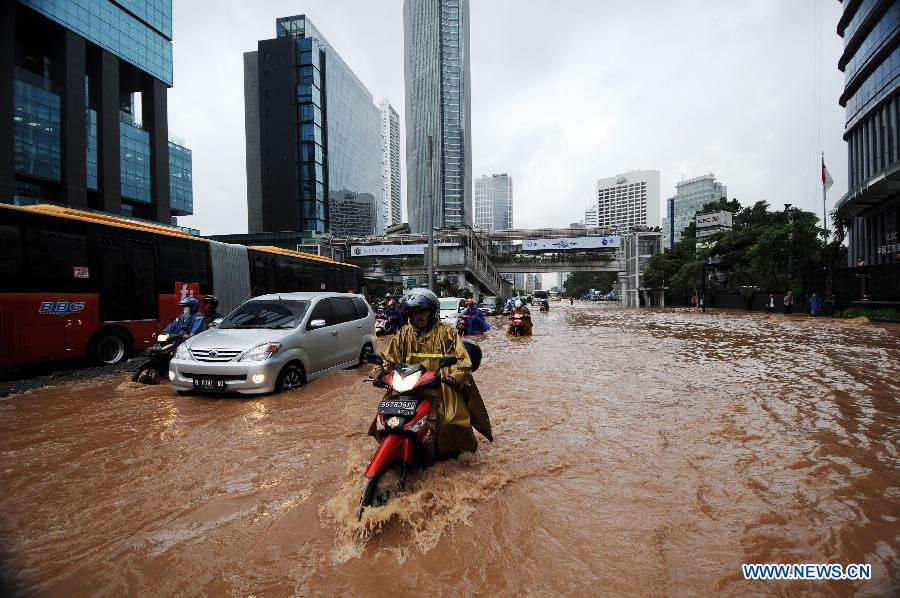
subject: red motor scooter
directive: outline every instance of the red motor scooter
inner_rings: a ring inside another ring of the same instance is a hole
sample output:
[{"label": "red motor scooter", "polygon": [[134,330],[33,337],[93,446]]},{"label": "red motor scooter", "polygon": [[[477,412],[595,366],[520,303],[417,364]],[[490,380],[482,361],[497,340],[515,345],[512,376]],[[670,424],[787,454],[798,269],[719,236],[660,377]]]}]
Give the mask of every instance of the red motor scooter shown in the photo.
[{"label": "red motor scooter", "polygon": [[[444,357],[439,360],[438,372],[427,371],[423,364],[398,364],[391,370],[382,370],[372,383],[377,387],[390,389],[390,394],[379,404],[375,422],[375,438],[380,442],[365,472],[366,479],[357,516],[360,520],[366,507],[381,505],[404,489],[408,471],[414,467],[425,468],[433,464],[437,458],[437,451],[435,433],[426,423],[431,410],[431,401],[424,394],[427,390],[439,387],[442,383],[439,369],[455,365],[457,357]],[[477,370],[481,359],[481,349],[473,341],[463,341],[472,362],[472,371]],[[384,362],[380,355],[371,352],[366,358],[368,362],[383,366]]]}]

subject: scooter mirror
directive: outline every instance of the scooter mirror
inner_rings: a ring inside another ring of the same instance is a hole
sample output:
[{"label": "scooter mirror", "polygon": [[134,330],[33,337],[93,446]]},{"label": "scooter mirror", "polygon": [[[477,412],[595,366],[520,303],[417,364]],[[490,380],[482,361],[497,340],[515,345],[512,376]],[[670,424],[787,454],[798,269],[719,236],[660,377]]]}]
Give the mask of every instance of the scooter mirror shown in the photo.
[{"label": "scooter mirror", "polygon": [[456,364],[459,360],[455,357],[444,357],[440,358],[439,363],[439,368],[449,367]]},{"label": "scooter mirror", "polygon": [[379,365],[383,365],[384,361],[381,355],[371,352],[366,354],[365,361],[372,364]]}]

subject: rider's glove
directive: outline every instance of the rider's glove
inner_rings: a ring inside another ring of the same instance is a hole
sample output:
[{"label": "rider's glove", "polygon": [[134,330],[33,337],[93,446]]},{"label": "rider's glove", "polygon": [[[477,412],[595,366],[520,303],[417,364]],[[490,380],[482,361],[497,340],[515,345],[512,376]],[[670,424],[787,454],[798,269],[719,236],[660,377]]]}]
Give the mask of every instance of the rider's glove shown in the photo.
[{"label": "rider's glove", "polygon": [[441,379],[443,383],[455,390],[459,391],[459,386],[457,382],[453,377],[449,376],[443,376]]}]

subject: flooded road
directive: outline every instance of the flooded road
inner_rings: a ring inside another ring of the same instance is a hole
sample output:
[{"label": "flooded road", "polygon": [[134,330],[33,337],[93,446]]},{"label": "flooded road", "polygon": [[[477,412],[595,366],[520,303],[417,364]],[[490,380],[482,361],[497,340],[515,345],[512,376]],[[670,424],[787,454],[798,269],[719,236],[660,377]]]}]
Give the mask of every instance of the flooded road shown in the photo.
[{"label": "flooded road", "polygon": [[[0,525],[6,562],[24,593],[49,596],[202,595],[264,596],[370,594],[435,591],[442,595],[710,595],[810,594],[883,596],[900,593],[900,327],[847,321],[734,313],[702,314],[676,310],[638,311],[588,304],[556,305],[549,314],[536,313],[533,338],[509,339],[497,328],[483,338],[484,362],[476,377],[492,417],[495,443],[482,442],[477,453],[414,475],[404,496],[355,520],[363,472],[375,442],[365,434],[381,393],[364,382],[366,370],[346,370],[280,396],[223,399],[175,395],[167,386],[137,387],[121,377],[40,390],[0,400]],[[740,563],[820,563],[871,563],[872,581],[797,582],[744,581]]]}]

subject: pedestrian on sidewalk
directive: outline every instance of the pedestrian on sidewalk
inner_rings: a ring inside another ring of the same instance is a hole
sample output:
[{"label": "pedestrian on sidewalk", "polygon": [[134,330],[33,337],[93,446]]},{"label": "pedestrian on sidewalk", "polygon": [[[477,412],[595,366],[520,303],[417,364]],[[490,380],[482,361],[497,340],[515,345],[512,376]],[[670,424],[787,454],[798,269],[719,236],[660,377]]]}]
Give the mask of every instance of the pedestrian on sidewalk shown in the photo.
[{"label": "pedestrian on sidewalk", "polygon": [[775,308],[774,296],[771,292],[769,295],[767,306],[767,314],[774,314]]},{"label": "pedestrian on sidewalk", "polygon": [[813,316],[817,316],[818,312],[821,308],[822,302],[821,297],[818,296],[817,293],[813,292],[809,300],[809,313]]},{"label": "pedestrian on sidewalk", "polygon": [[784,314],[793,314],[793,303],[794,301],[792,291],[789,291],[784,298]]}]

